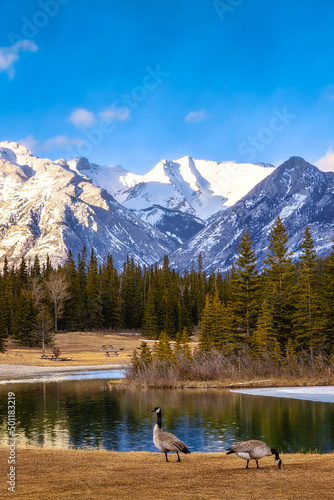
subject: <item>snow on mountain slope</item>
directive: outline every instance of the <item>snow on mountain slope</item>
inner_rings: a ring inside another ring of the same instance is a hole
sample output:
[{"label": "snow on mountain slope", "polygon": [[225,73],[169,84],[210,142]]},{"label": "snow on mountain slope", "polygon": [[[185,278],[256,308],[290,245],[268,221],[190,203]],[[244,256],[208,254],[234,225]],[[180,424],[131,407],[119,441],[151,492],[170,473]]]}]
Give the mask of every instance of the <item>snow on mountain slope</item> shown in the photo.
[{"label": "snow on mountain slope", "polygon": [[118,166],[105,167],[90,163],[84,158],[77,158],[68,162],[69,167],[93,180],[94,184],[104,188],[126,207],[132,210],[145,210],[153,206],[159,205],[170,210],[175,210],[187,213],[204,220],[220,210],[231,206],[244,196],[249,190],[273,171],[275,167],[262,164],[237,164],[233,162],[226,162],[218,163],[213,161],[199,160],[187,156],[175,161],[162,160],[154,168],[144,175],[133,174]]},{"label": "snow on mountain slope", "polygon": [[127,195],[127,191],[143,180],[142,179],[143,176],[131,173],[119,165],[103,166],[94,163],[90,163],[86,158],[82,157],[80,158],[74,158],[67,163],[69,167],[81,175],[83,175],[92,180],[95,185],[107,190],[118,202],[122,203]]},{"label": "snow on mountain slope", "polygon": [[133,187],[123,203],[127,208],[134,209],[139,207],[143,209],[158,204],[167,208],[187,212],[204,220],[220,210],[232,205],[246,194],[250,189],[273,171],[275,167],[265,167],[261,165],[245,164],[236,164],[232,162],[225,162],[218,164],[217,162],[202,160],[195,160],[190,157],[185,157],[175,161],[162,160],[148,173],[144,176],[141,184]]},{"label": "snow on mountain slope", "polygon": [[247,227],[259,260],[260,269],[267,251],[268,237],[277,217],[280,216],[287,230],[289,238],[288,246],[296,259],[300,252],[299,246],[303,238],[305,228],[309,226],[318,255],[327,255],[330,251],[334,234],[334,173],[321,171],[301,158],[297,157],[292,157],[276,169],[233,206],[224,211],[220,211],[210,218],[206,227],[170,256],[170,264],[180,269],[191,266],[192,261],[200,252],[203,257],[203,264],[207,272],[218,269],[222,271],[230,267],[238,255],[237,248],[241,235]]},{"label": "snow on mountain slope", "polygon": [[28,259],[37,254],[44,261],[48,254],[54,263],[63,262],[69,249],[76,255],[81,251],[84,245],[89,249],[94,248],[100,260],[109,252],[113,254],[115,265],[120,268],[129,253],[136,262],[147,265],[157,261],[165,254],[176,248],[175,241],[139,219],[133,213],[122,206],[106,191],[94,185],[91,180],[68,168],[66,162],[62,160],[54,163],[47,159],[41,159],[33,156],[28,149],[15,143],[1,142],[0,147],[0,262],[6,257],[10,263],[17,263],[23,255]]}]

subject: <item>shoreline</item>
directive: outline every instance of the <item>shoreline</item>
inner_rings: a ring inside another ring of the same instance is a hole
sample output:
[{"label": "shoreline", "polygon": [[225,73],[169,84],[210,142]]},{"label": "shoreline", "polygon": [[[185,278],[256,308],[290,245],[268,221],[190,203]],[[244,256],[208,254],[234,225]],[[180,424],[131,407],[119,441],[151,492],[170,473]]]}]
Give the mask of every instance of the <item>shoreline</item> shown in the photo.
[{"label": "shoreline", "polygon": [[319,387],[334,386],[334,377],[321,379],[316,379],[311,377],[289,378],[273,378],[268,379],[250,380],[234,380],[230,379],[203,381],[179,381],[175,382],[157,381],[153,383],[143,383],[122,379],[115,381],[110,381],[114,386],[125,387],[141,389],[230,389],[261,388],[298,387]]},{"label": "shoreline", "polygon": [[124,364],[112,364],[108,365],[104,364],[98,365],[81,365],[59,366],[22,365],[16,364],[0,364],[0,380],[5,381],[18,380],[25,378],[51,375],[56,374],[65,374],[74,372],[91,371],[104,371],[119,370],[124,368]]}]

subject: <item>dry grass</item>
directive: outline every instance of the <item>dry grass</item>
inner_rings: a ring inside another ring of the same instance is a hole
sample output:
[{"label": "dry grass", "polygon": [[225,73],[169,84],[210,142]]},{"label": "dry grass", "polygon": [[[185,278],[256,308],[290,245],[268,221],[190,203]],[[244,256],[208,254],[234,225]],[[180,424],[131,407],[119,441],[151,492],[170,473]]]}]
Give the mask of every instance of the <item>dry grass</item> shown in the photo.
[{"label": "dry grass", "polygon": [[334,499],[332,487],[334,464],[334,455],[294,454],[282,456],[283,464],[281,471],[274,463],[273,457],[269,457],[261,461],[262,469],[244,470],[245,462],[234,456],[227,456],[223,453],[193,454],[182,456],[181,463],[175,463],[175,455],[170,456],[170,462],[166,463],[163,454],[146,452],[124,453],[101,451],[87,451],[26,448],[17,450],[17,481],[15,494],[6,491],[6,475],[8,471],[7,459],[8,449],[0,448],[1,485],[0,497],[32,500],[73,499],[97,500],[108,498],[114,498],[118,500],[130,500],[140,498],[147,500],[161,500],[174,497],[181,499],[214,500],[223,499],[262,499],[266,497],[277,500],[302,499]]},{"label": "dry grass", "polygon": [[133,364],[128,366],[126,370],[126,382],[130,385],[141,387],[184,388],[197,387],[231,387],[247,385],[253,386],[306,385],[332,385],[334,381],[334,361],[325,354],[317,356],[316,360],[312,361],[307,354],[302,352],[297,354],[296,358],[290,361],[283,359],[279,363],[275,363],[270,357],[263,359],[253,359],[245,349],[237,352],[226,353],[213,349],[207,352],[201,352],[195,349],[191,359],[186,351],[179,351],[173,354],[173,359],[154,356],[150,359],[142,351]]},{"label": "dry grass", "polygon": [[[61,357],[73,358],[72,361],[60,362],[52,361],[41,359],[42,350],[37,348],[20,347],[9,340],[6,353],[0,354],[0,364],[14,364],[40,366],[60,366],[64,367],[68,366],[93,365],[111,365],[129,363],[130,358],[129,356],[133,351],[141,343],[142,339],[139,335],[123,334],[118,334],[103,332],[71,332],[67,333],[58,333],[56,336],[55,345],[61,349]],[[108,348],[110,344],[118,351],[118,358],[111,355],[107,358],[101,348],[103,344]],[[46,354],[52,355],[52,349],[46,348]],[[118,350],[124,346],[124,350]]]}]

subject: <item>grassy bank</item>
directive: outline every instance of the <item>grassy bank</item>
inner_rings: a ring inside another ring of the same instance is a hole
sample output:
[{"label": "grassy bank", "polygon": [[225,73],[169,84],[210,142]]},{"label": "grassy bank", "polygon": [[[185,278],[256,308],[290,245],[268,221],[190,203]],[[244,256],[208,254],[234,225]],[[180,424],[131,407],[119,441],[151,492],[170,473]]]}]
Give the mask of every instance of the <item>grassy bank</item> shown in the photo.
[{"label": "grassy bank", "polygon": [[254,387],[300,386],[319,385],[334,385],[334,361],[318,356],[316,362],[312,362],[306,357],[301,354],[289,362],[283,360],[278,363],[270,359],[254,359],[246,352],[227,355],[217,350],[212,349],[211,351],[202,353],[195,350],[192,356],[183,352],[171,353],[169,358],[157,358],[154,353],[147,355],[147,349],[141,352],[126,369],[126,379],[122,382],[129,386],[148,388],[183,388],[212,387],[216,388],[223,387],[241,387],[245,386]]},{"label": "grassy bank", "polygon": [[8,450],[1,447],[0,452],[1,483],[0,498],[9,498],[38,500],[59,499],[75,499],[96,500],[108,498],[114,498],[118,500],[130,500],[140,497],[146,500],[161,500],[174,497],[185,499],[193,498],[198,500],[239,499],[262,499],[266,497],[286,500],[299,498],[308,499],[320,498],[325,499],[334,498],[331,488],[334,466],[334,455],[300,454],[282,455],[283,465],[281,471],[274,463],[273,457],[268,457],[260,462],[262,469],[244,470],[245,462],[234,456],[228,456],[224,453],[192,454],[182,457],[181,463],[175,463],[175,455],[171,455],[169,464],[165,462],[163,454],[143,452],[128,453],[26,448],[17,450],[17,465],[16,494],[7,492],[5,483],[8,470],[7,460]]}]

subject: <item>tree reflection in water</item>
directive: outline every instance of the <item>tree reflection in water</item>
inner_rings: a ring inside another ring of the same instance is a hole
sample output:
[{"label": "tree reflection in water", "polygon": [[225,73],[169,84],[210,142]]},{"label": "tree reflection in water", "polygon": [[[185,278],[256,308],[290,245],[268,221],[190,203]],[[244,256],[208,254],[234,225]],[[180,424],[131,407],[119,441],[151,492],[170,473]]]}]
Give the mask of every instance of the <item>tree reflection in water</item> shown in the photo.
[{"label": "tree reflection in water", "polygon": [[161,390],[117,389],[111,387],[106,380],[77,380],[79,381],[20,383],[0,387],[0,423],[2,444],[7,444],[7,394],[9,389],[16,393],[16,429],[19,443],[41,446],[55,446],[81,448],[99,448],[118,451],[156,451],[152,439],[152,430],[155,422],[150,411],[154,406],[160,406],[164,413],[164,429],[174,433],[187,443],[191,451],[206,452],[223,451],[236,440],[261,439],[283,452],[312,451],[329,452],[334,450],[334,404],[317,402],[240,394],[218,389]]}]

